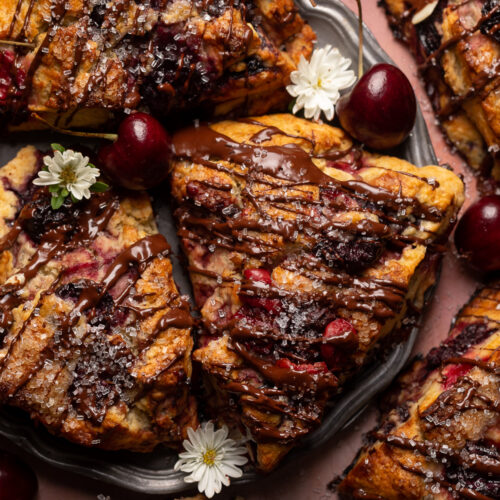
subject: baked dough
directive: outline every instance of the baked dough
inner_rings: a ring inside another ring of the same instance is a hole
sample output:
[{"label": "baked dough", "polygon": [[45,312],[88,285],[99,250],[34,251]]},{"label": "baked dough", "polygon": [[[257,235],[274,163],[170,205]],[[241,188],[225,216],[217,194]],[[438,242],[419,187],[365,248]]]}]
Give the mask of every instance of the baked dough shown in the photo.
[{"label": "baked dough", "polygon": [[428,498],[437,500],[455,498],[491,499],[500,497],[499,473],[500,463],[500,421],[499,417],[500,397],[500,289],[497,284],[488,286],[477,292],[457,317],[448,338],[425,357],[416,361],[395,383],[386,401],[387,410],[384,414],[379,428],[369,435],[370,444],[362,450],[338,488],[342,498],[420,499]]},{"label": "baked dough", "polygon": [[[27,42],[29,47],[0,45],[0,118],[11,127],[30,118],[30,113],[35,112],[63,127],[101,127],[114,117],[119,118],[135,109],[145,110],[161,118],[171,116],[177,125],[181,119],[187,120],[191,111],[196,111],[196,118],[206,115],[262,113],[286,107],[289,97],[284,89],[301,56],[309,57],[315,38],[314,33],[299,15],[293,0],[226,1],[204,2],[197,0],[156,0],[152,1],[116,0],[2,0],[0,7],[0,39]],[[40,122],[33,121],[22,127],[40,126]]]},{"label": "baked dough", "polygon": [[[396,338],[401,327],[410,327],[424,305],[424,294],[433,285],[438,258],[437,244],[445,240],[464,198],[463,183],[452,171],[436,166],[416,167],[405,161],[358,150],[342,130],[284,114],[215,123],[183,130],[173,137],[172,194],[179,207],[175,213],[201,320],[201,338],[193,356],[205,372],[206,400],[215,418],[238,426],[244,434],[248,430],[257,444],[257,466],[270,471],[296,442],[319,424],[328,398],[340,391],[345,381],[365,363],[383,339]],[[329,371],[320,355],[325,325],[340,317],[357,329],[357,337],[337,346],[337,363]],[[253,282],[245,277],[245,271],[258,268],[269,272],[271,284]]]},{"label": "baked dough", "polygon": [[440,0],[432,14],[420,23],[413,24],[412,17],[432,1],[428,0],[383,0],[392,27],[397,37],[405,41],[415,56],[434,109],[444,131],[452,145],[465,157],[469,165],[485,177],[497,181],[483,185],[485,190],[499,189],[500,170],[500,3],[496,0]]},{"label": "baked dough", "polygon": [[36,188],[31,182],[41,165],[41,155],[31,146],[22,149],[12,161],[0,169],[0,401],[28,411],[33,419],[45,425],[49,431],[79,444],[114,450],[150,451],[159,443],[177,447],[186,436],[187,428],[197,426],[196,406],[188,384],[191,374],[191,320],[186,299],[180,296],[173,280],[168,243],[157,231],[149,198],[145,193],[120,195],[112,191],[100,194],[94,193],[90,200],[72,204],[68,201],[58,210],[51,210],[48,188]]}]

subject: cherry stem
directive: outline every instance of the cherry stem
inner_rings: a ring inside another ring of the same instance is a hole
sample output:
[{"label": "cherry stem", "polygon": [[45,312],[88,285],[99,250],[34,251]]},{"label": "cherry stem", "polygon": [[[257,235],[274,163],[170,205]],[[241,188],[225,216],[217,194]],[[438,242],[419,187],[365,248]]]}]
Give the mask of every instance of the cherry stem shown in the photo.
[{"label": "cherry stem", "polygon": [[358,80],[363,76],[363,20],[362,11],[361,0],[356,0],[358,8],[358,31],[359,35],[358,52]]},{"label": "cherry stem", "polygon": [[26,42],[22,42],[11,40],[0,40],[0,44],[16,46],[28,47],[34,49],[35,47],[36,46],[32,43]]},{"label": "cherry stem", "polygon": [[117,134],[109,133],[101,133],[85,132],[73,131],[61,128],[57,126],[52,124],[42,117],[36,113],[32,113],[31,116],[37,120],[45,124],[53,130],[63,134],[80,137],[94,138],[105,139],[113,141],[117,140],[118,136]]}]

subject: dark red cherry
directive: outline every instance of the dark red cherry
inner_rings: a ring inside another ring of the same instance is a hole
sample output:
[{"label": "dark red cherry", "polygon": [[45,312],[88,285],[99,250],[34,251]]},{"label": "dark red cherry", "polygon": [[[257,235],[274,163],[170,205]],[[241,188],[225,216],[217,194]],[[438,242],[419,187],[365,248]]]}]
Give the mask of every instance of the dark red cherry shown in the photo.
[{"label": "dark red cherry", "polygon": [[[324,342],[320,348],[321,355],[330,369],[338,368],[341,363],[343,353],[350,349],[357,344],[357,331],[349,321],[341,318],[337,318],[328,324],[325,329],[323,337]],[[327,341],[331,338],[330,342]]]},{"label": "dark red cherry", "polygon": [[0,450],[0,499],[17,500],[34,500],[38,487],[37,477],[31,468],[25,463],[15,456]]},{"label": "dark red cherry", "polygon": [[[263,308],[270,313],[275,313],[279,312],[281,305],[280,299],[257,298],[244,295],[242,297],[242,301],[251,306]],[[246,279],[253,282],[260,282],[269,285],[273,284],[270,272],[268,270],[260,268],[249,268],[244,270],[243,274]]]},{"label": "dark red cherry", "polygon": [[162,182],[167,177],[171,152],[171,138],[160,123],[153,117],[145,113],[138,112],[130,115],[122,121],[119,127],[117,139],[111,144],[107,144],[100,149],[98,155],[99,164],[112,181],[128,189],[139,190],[151,188]]},{"label": "dark red cherry", "polygon": [[482,198],[470,206],[464,213],[457,226],[455,234],[455,245],[460,255],[473,267],[481,271],[491,271],[500,270],[500,195],[491,195]]},{"label": "dark red cherry", "polygon": [[414,126],[416,115],[416,100],[414,92],[408,79],[399,69],[390,64],[382,63],[374,66],[361,78],[351,91],[340,98],[336,106],[336,110],[342,127],[351,135],[368,146],[375,149],[388,149],[396,146],[403,142]]}]

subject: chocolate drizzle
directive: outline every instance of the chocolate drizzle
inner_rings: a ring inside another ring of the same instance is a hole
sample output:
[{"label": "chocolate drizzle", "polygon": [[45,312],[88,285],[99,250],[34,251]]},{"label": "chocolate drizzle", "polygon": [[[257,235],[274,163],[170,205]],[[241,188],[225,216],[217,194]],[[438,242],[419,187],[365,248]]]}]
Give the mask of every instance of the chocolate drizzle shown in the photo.
[{"label": "chocolate drizzle", "polygon": [[[167,306],[146,308],[138,306],[144,298],[136,293],[134,286],[151,262],[169,254],[170,248],[163,235],[153,234],[140,239],[119,253],[104,269],[100,280],[82,279],[67,282],[71,274],[62,269],[49,287],[43,291],[32,313],[22,324],[16,324],[16,332],[10,331],[13,324],[12,310],[26,301],[26,297],[19,293],[40,271],[43,266],[74,250],[85,247],[103,233],[119,206],[118,197],[110,191],[93,195],[91,199],[74,205],[68,202],[58,211],[50,210],[50,195],[45,188],[35,191],[30,201],[23,207],[8,233],[0,240],[0,252],[13,247],[22,230],[32,241],[37,250],[26,266],[0,288],[0,327],[5,343],[1,366],[5,369],[17,344],[23,341],[24,331],[47,297],[52,294],[73,302],[71,309],[65,314],[56,316],[59,324],[52,339],[43,347],[36,362],[14,385],[2,388],[2,398],[12,397],[34,377],[45,364],[55,361],[67,363],[73,358],[75,350],[83,350],[73,374],[74,378],[70,392],[73,405],[82,415],[96,423],[102,423],[108,408],[119,400],[128,401],[133,396],[136,383],[131,374],[136,357],[154,341],[159,333],[169,328],[189,329],[193,324],[188,303],[173,291],[167,299],[171,302]],[[135,354],[123,339],[115,334],[112,326],[127,319],[129,326],[139,326],[141,321],[147,320],[161,310],[167,311],[153,323],[153,331],[143,333],[148,343],[140,346],[139,352]],[[85,315],[86,329],[83,335],[77,334],[75,329]],[[181,354],[180,350],[163,371],[172,366]]]},{"label": "chocolate drizzle", "polygon": [[[500,84],[500,60],[497,56],[500,39],[500,3],[496,0],[440,1],[430,16],[415,26],[411,18],[424,3],[416,1],[407,2],[408,8],[401,13],[396,11],[390,2],[382,1],[386,8],[390,23],[397,37],[407,42],[416,57],[420,72],[426,82],[426,89],[436,113],[449,139],[486,181],[480,188],[487,191],[495,188],[495,183],[490,180],[492,168],[498,155],[499,139],[492,124],[495,119],[494,112],[485,114],[480,108],[474,109],[482,102],[489,102]],[[462,125],[462,117],[469,121],[469,141],[460,141],[462,136],[458,131]],[[460,69],[453,69],[455,59],[462,61]],[[472,138],[478,131],[483,137]]]},{"label": "chocolate drizzle", "polygon": [[[438,222],[444,217],[441,212],[403,194],[364,182],[358,174],[348,181],[326,175],[320,166],[337,161],[356,162],[356,171],[369,165],[363,162],[363,153],[349,147],[316,153],[317,145],[313,140],[281,130],[278,126],[261,123],[253,119],[243,119],[238,123],[261,126],[247,141],[238,142],[206,125],[181,130],[173,136],[173,151],[178,162],[192,162],[193,176],[187,175],[184,197],[176,213],[181,241],[190,259],[189,270],[193,278],[196,301],[201,308],[217,286],[234,288],[243,304],[235,315],[231,311],[235,304],[221,306],[217,321],[201,317],[202,335],[228,334],[228,346],[244,360],[243,368],[238,365],[223,368],[204,366],[231,396],[239,396],[241,420],[258,440],[290,443],[319,423],[326,399],[339,390],[340,382],[357,368],[351,353],[359,348],[359,340],[352,330],[329,339],[324,337],[325,327],[339,316],[339,310],[363,313],[380,323],[399,315],[406,303],[406,288],[392,281],[363,276],[363,271],[377,262],[388,248],[398,254],[403,247],[422,241],[402,234],[407,225],[419,228],[419,217]],[[241,278],[246,259],[258,259],[261,269],[271,272],[275,267],[308,278],[314,285],[308,290],[285,288],[274,282]],[[218,272],[211,267],[211,254],[219,270],[218,249],[236,257],[227,257],[235,268],[232,272]],[[325,345],[336,348],[337,365],[328,370],[320,351]],[[253,411],[268,411],[281,417],[278,423],[264,423]],[[291,139],[283,145],[266,144],[278,135]],[[213,172],[213,176],[195,173],[197,164]],[[287,424],[288,419],[302,421],[301,425]],[[350,212],[361,213],[360,217],[346,216]],[[204,285],[196,284],[202,276]],[[432,185],[427,178],[418,179]]]},{"label": "chocolate drizzle", "polygon": [[[459,498],[489,500],[500,497],[500,448],[496,436],[500,420],[500,374],[497,344],[500,332],[496,312],[500,296],[498,284],[492,284],[479,290],[458,316],[448,338],[422,359],[418,359],[410,369],[402,374],[395,389],[390,395],[391,402],[378,429],[370,434],[370,445],[364,449],[339,485],[341,498],[364,498],[364,493],[381,493],[385,496],[400,495],[405,498],[414,494],[423,496],[423,492]],[[387,469],[387,462],[395,465],[390,477],[380,479],[379,472]],[[370,471],[373,485],[367,483],[367,471]],[[418,476],[419,480],[406,478],[406,473]]]},{"label": "chocolate drizzle", "polygon": [[[270,66],[270,60],[280,66],[280,50],[287,51],[284,45],[302,30],[303,23],[298,22],[282,34],[271,25],[297,22],[297,10],[293,5],[287,5],[283,12],[274,11],[267,21],[271,24],[268,28],[276,37],[271,57],[265,42],[259,50],[255,50],[255,30],[263,30],[262,12],[249,0],[235,2],[223,0],[212,1],[192,0],[190,14],[186,17],[179,12],[164,18],[169,6],[163,1],[138,2],[117,0],[109,2],[86,0],[73,4],[63,0],[50,0],[40,13],[36,0],[19,0],[4,12],[12,19],[5,35],[9,40],[33,44],[32,49],[11,46],[7,49],[15,54],[15,64],[7,70],[9,82],[5,87],[6,100],[1,92],[1,113],[11,121],[25,120],[33,102],[60,113],[56,119],[58,125],[68,126],[80,109],[97,106],[120,114],[124,110],[148,106],[151,113],[164,116],[178,109],[211,113],[220,100],[232,101],[240,98],[237,88],[247,89],[246,98],[260,86],[263,93],[269,92],[269,86],[251,81],[257,73],[266,73],[266,81],[278,72]],[[60,75],[42,91],[33,85],[40,67],[48,63],[46,56],[56,59]],[[288,69],[280,68],[279,83],[271,82],[271,88],[283,87],[282,80],[288,76]],[[214,22],[226,33],[216,34],[210,31]],[[244,112],[246,104],[236,111]],[[114,57],[108,57],[111,49]],[[70,45],[60,49],[59,45]],[[267,56],[264,62],[262,52]]]}]

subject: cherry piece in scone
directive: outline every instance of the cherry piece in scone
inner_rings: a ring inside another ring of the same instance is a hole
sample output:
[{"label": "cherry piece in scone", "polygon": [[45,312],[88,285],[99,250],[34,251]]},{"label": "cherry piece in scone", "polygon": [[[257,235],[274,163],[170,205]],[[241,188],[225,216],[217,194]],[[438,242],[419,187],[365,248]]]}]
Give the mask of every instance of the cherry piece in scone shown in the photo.
[{"label": "cherry piece in scone", "polygon": [[396,146],[403,142],[414,126],[416,115],[416,101],[415,94],[407,77],[396,67],[385,62],[374,66],[367,72],[360,79],[351,91],[340,98],[336,106],[337,115],[343,128],[352,136],[361,142],[374,149],[388,149]]},{"label": "cherry piece in scone", "polygon": [[[243,295],[241,298],[243,302],[253,307],[259,307],[263,308],[270,313],[276,313],[280,311],[281,303],[279,299],[260,298]],[[259,282],[268,285],[272,285],[272,280],[270,272],[268,270],[260,268],[249,268],[244,270],[244,278],[251,282]]]},{"label": "cherry piece in scone", "polygon": [[170,136],[159,122],[151,116],[145,113],[138,112],[130,115],[121,122],[116,139],[112,144],[106,144],[99,150],[98,157],[99,165],[111,179],[115,183],[129,189],[138,190],[151,188],[162,182],[168,176],[169,161],[172,153]]},{"label": "cherry piece in scone", "polygon": [[282,358],[276,361],[276,365],[277,367],[299,372],[305,372],[309,374],[315,374],[327,372],[328,370],[327,366],[325,362],[318,362],[307,364],[297,364],[292,362],[286,358]]},{"label": "cherry piece in scone", "polygon": [[468,208],[458,223],[455,234],[455,245],[460,255],[473,267],[478,270],[486,272],[500,270],[500,195],[491,195],[484,197],[477,201]]},{"label": "cherry piece in scone", "polygon": [[0,450],[0,498],[12,500],[34,500],[38,487],[37,477],[31,468],[25,463],[15,456]]},{"label": "cherry piece in scone", "polygon": [[325,329],[323,336],[323,343],[320,348],[320,352],[323,359],[331,370],[337,368],[342,364],[342,354],[352,349],[357,343],[357,339],[358,335],[357,331],[349,321],[341,318],[337,318],[328,324]]}]

